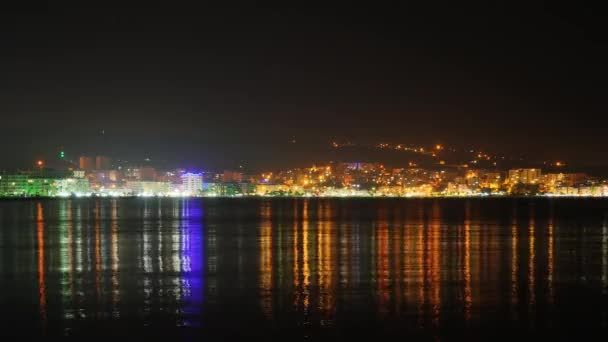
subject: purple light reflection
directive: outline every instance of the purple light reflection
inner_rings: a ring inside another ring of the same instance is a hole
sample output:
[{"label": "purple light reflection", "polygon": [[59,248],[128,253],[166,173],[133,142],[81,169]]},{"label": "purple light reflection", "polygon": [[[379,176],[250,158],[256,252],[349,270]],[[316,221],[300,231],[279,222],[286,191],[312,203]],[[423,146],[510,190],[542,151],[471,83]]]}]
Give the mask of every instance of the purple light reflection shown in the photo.
[{"label": "purple light reflection", "polygon": [[181,237],[182,265],[182,284],[184,289],[182,302],[183,308],[183,322],[185,326],[194,327],[200,327],[203,301],[204,275],[202,271],[202,265],[204,264],[203,241],[204,230],[202,222],[203,214],[202,202],[195,200],[186,199],[182,201],[181,220],[182,218]]}]

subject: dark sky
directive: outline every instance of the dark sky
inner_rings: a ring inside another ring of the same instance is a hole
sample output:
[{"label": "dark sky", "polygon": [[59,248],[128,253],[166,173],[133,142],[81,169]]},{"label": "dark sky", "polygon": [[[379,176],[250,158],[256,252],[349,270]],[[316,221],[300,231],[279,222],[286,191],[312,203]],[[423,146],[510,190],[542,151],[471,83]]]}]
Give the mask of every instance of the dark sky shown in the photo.
[{"label": "dark sky", "polygon": [[[434,1],[429,7],[354,7],[282,8],[254,6],[222,8],[208,6],[180,7],[169,1],[147,7],[71,7],[60,4],[29,8],[2,8],[0,18],[0,154],[0,168],[26,164],[38,156],[52,155],[62,144],[69,155],[102,152],[126,158],[147,157],[207,167],[244,163],[253,166],[288,166],[315,159],[315,147],[336,138],[356,140],[471,145],[497,152],[524,153],[540,158],[560,158],[584,165],[608,165],[606,98],[607,61],[606,16],[602,9],[569,7],[492,5],[480,6],[445,5]],[[288,142],[295,136],[297,148]]]}]

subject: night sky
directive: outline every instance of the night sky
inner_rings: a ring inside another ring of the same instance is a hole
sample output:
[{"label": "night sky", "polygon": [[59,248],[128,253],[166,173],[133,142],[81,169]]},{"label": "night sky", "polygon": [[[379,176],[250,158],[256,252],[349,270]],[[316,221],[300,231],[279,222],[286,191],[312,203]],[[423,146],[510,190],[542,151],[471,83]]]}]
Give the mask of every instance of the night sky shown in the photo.
[{"label": "night sky", "polygon": [[256,6],[221,8],[206,6],[180,7],[170,1],[148,7],[69,7],[60,4],[30,8],[2,8],[0,16],[0,154],[0,168],[29,165],[36,158],[54,155],[61,145],[68,155],[104,153],[127,159],[150,157],[171,163],[213,168],[243,164],[252,168],[304,166],[317,158],[316,150],[336,138],[370,143],[383,141],[428,144],[439,142],[457,146],[473,146],[502,153],[523,153],[540,158],[558,158],[582,165],[608,165],[605,135],[608,119],[606,113],[607,46],[605,13],[601,9],[526,5],[521,7],[491,5],[468,7],[435,3],[427,8],[406,6],[365,8],[339,7],[280,8]]}]

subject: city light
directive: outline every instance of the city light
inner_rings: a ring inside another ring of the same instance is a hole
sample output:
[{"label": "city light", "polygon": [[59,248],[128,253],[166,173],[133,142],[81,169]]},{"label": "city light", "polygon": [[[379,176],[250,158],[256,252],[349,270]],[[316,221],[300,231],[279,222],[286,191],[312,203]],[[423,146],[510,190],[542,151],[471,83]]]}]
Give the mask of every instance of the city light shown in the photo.
[{"label": "city light", "polygon": [[[245,174],[240,166],[235,170],[213,173],[174,169],[158,170],[149,166],[123,165],[111,168],[111,158],[98,156],[94,158],[83,156],[78,159],[82,168],[70,167],[63,171],[57,172],[46,166],[42,159],[35,161],[36,170],[13,173],[0,172],[0,197],[27,197],[34,196],[57,197],[171,197],[175,198],[194,197],[237,197],[252,196],[275,197],[289,196],[295,197],[423,197],[532,195],[547,196],[608,196],[608,181],[595,178],[582,173],[546,173],[536,168],[502,170],[497,168],[495,160],[505,158],[493,156],[478,150],[465,150],[460,159],[451,156],[450,164],[444,159],[429,159],[440,154],[448,158],[455,149],[438,144],[427,148],[413,145],[380,143],[377,147],[412,154],[411,159],[400,167],[390,167],[382,163],[359,162],[341,163],[333,162],[292,169],[267,171],[256,174]],[[545,166],[564,167],[565,161],[544,162]],[[66,155],[61,150],[59,157]]]}]

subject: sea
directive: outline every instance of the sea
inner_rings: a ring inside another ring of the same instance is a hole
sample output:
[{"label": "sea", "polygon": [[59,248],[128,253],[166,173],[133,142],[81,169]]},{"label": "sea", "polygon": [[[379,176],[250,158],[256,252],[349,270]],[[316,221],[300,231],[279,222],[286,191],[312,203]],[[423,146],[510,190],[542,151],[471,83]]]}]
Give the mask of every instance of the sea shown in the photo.
[{"label": "sea", "polygon": [[33,337],[99,338],[122,337],[181,340],[277,340],[286,341],[398,339],[421,340],[509,340],[532,337],[557,339],[604,335],[608,324],[608,199],[534,197],[530,198],[430,198],[426,199],[356,198],[97,198],[0,200],[0,336]]}]

